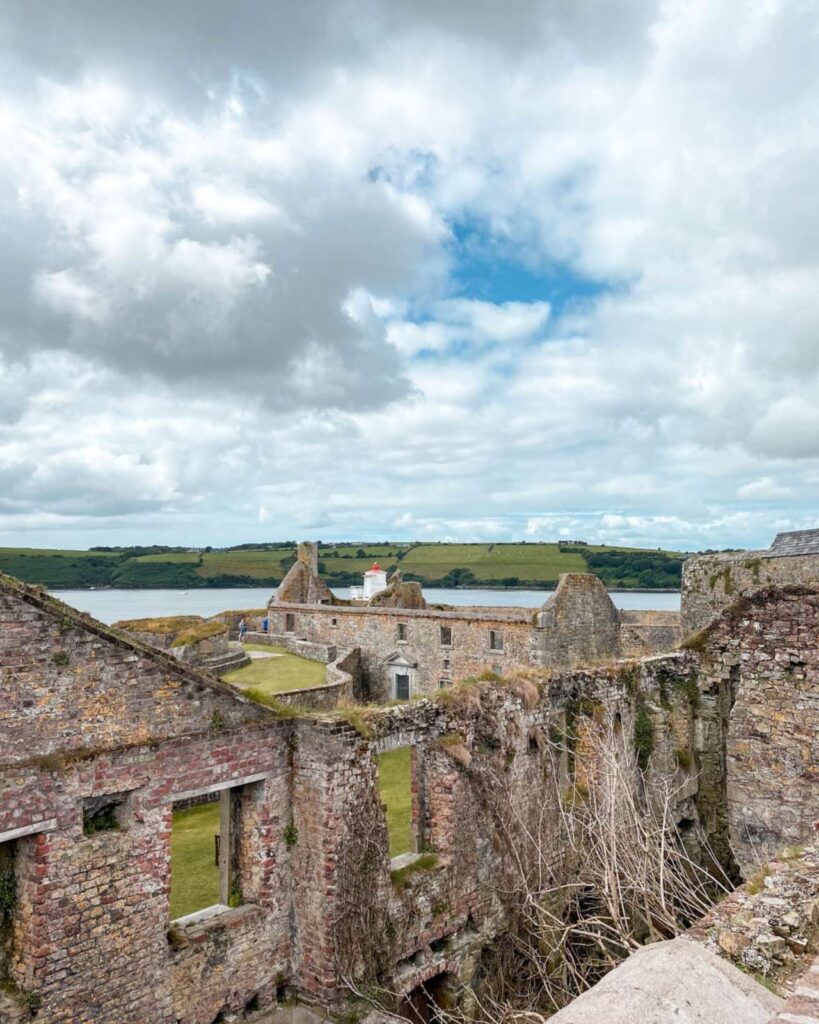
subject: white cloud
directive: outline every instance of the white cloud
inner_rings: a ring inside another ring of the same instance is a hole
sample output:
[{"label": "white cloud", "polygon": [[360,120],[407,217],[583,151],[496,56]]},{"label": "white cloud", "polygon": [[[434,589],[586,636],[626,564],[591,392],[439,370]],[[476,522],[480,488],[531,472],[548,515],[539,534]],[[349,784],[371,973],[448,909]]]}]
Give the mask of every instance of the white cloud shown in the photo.
[{"label": "white cloud", "polygon": [[[814,182],[819,171],[816,6],[720,2],[430,4],[425,1],[284,5],[273,31],[242,31],[219,4],[140,5],[139,17],[112,4],[96,8],[93,18],[61,3],[32,2],[3,12],[7,82],[0,123],[0,181],[6,242],[0,253],[0,526],[22,543],[34,528],[61,542],[74,529],[94,542],[93,528],[186,541],[245,541],[262,522],[273,537],[312,531],[341,536],[572,537],[688,547],[767,543],[774,530],[814,524],[819,490],[818,202]],[[517,295],[513,262],[528,271]]]}]

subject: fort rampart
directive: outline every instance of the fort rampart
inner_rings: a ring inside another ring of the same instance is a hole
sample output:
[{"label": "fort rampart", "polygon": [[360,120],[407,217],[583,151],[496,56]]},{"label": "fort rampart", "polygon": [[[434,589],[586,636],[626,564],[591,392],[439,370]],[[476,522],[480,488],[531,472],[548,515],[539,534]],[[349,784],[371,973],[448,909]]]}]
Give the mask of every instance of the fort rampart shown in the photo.
[{"label": "fort rampart", "polygon": [[[167,656],[119,635],[26,587],[5,580],[0,590],[0,850],[15,879],[14,897],[6,907],[0,967],[20,1009],[36,999],[40,1022],[58,1024],[210,1024],[221,1014],[270,1005],[290,992],[324,1005],[346,993],[346,981],[373,978],[401,993],[441,973],[468,980],[482,950],[507,927],[503,891],[511,864],[501,807],[516,807],[552,821],[571,771],[559,740],[570,733],[582,744],[584,718],[618,722],[627,743],[633,743],[637,716],[650,719],[651,749],[643,749],[651,778],[672,780],[680,830],[702,828],[720,857],[752,863],[775,847],[805,841],[819,815],[816,798],[819,595],[814,588],[764,592],[723,616],[689,652],[593,669],[533,670],[516,679],[456,685],[430,700],[361,711],[351,718],[305,711],[281,717]],[[169,921],[169,841],[173,804],[209,792],[219,792],[228,838],[222,903],[191,920]],[[399,745],[412,747],[415,845],[428,859],[390,862],[376,755]],[[116,828],[88,828],[101,808],[116,817]],[[333,667],[353,686],[356,658]],[[497,624],[517,624],[512,611]],[[555,848],[555,870],[565,863]]]}]

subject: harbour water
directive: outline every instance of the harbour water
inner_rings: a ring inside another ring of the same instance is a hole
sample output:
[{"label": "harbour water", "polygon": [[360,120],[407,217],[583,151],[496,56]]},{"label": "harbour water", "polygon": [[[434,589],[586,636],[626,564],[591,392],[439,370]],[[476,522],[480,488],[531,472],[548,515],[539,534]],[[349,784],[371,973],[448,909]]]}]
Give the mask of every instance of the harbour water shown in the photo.
[{"label": "harbour water", "polygon": [[[191,614],[207,617],[223,610],[263,608],[271,598],[271,588],[225,588],[184,591],[167,589],[138,590],[134,589],[73,590],[55,591],[54,595],[64,602],[109,624],[122,619]],[[447,589],[424,589],[428,602],[458,605],[538,607],[548,598],[550,591],[538,590]],[[678,610],[680,606],[680,592],[612,591],[610,596],[617,607],[627,609],[656,610]],[[348,596],[347,588],[334,588],[339,598]]]}]

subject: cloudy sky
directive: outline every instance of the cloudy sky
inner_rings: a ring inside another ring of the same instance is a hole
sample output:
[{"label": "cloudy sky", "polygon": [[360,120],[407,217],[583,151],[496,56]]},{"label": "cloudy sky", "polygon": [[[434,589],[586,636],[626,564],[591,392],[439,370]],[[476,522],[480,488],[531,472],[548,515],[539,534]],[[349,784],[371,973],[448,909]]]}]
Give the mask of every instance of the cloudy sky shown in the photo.
[{"label": "cloudy sky", "polygon": [[0,14],[0,543],[39,546],[152,541],[215,545],[296,537],[496,540],[572,538],[670,547],[766,546],[776,530],[819,526],[819,0],[239,0],[6,0]]}]

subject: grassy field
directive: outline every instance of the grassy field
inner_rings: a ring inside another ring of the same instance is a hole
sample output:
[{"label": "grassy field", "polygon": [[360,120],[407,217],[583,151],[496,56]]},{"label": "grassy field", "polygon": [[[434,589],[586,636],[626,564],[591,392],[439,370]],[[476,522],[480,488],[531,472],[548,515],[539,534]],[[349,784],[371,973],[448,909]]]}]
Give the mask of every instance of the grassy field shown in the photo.
[{"label": "grassy field", "polygon": [[253,660],[249,665],[228,673],[222,677],[225,682],[243,689],[253,688],[267,695],[272,695],[289,690],[323,685],[325,681],[326,666],[322,663],[309,660],[287,652],[284,648],[268,645],[245,644],[245,649],[273,653],[280,656],[266,659]]},{"label": "grassy field", "polygon": [[379,785],[381,797],[385,804],[390,846],[390,858],[412,850],[411,750],[408,746],[384,753],[378,756]]},{"label": "grassy field", "polygon": [[582,555],[562,552],[556,544],[448,545],[421,545],[411,550],[401,562],[401,571],[431,578],[440,578],[453,569],[461,567],[471,570],[478,579],[499,580],[512,577],[550,581],[556,581],[562,572],[586,572],[586,564]]},{"label": "grassy field", "polygon": [[[675,553],[588,545],[561,547],[555,543],[463,544],[349,544],[322,545],[319,550],[319,568],[333,587],[360,583],[361,574],[376,560],[386,569],[400,568],[406,577],[419,579],[422,583],[447,586],[492,584],[510,586],[553,585],[561,573],[595,571],[609,586],[674,586],[679,584],[679,560]],[[0,548],[0,570],[32,583],[52,587],[166,587],[182,589],[205,587],[276,586],[296,556],[294,546],[273,545],[263,548],[240,548],[205,551],[147,551],[143,548],[110,552],[66,551]],[[618,552],[628,557],[618,561]]]},{"label": "grassy field", "polygon": [[220,889],[219,867],[215,864],[215,846],[213,836],[220,832],[220,806],[219,801],[174,812],[171,842],[171,885],[170,912],[172,920],[219,903]]}]

